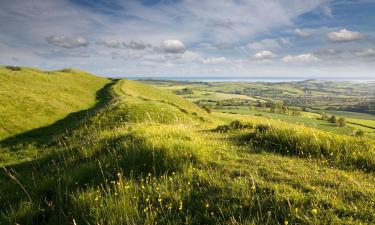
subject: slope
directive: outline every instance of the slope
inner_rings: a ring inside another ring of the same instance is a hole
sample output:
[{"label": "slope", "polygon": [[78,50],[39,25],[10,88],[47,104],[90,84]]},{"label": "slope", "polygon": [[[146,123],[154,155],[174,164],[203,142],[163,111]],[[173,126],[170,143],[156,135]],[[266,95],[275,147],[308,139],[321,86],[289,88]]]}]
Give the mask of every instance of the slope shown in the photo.
[{"label": "slope", "polygon": [[[159,94],[156,89],[132,81],[122,80],[113,85],[108,93],[112,99],[77,128],[72,130],[51,145],[38,147],[40,151],[52,152],[48,155],[39,156],[33,161],[8,165],[0,175],[0,224],[198,224],[373,224],[375,220],[375,183],[371,171],[359,169],[341,162],[358,158],[350,152],[354,149],[359,152],[361,139],[329,137],[329,133],[308,128],[299,133],[298,129],[276,128],[282,124],[259,125],[265,121],[254,121],[246,117],[240,117],[247,122],[232,122],[226,130],[214,129],[219,125],[226,127],[223,121],[238,119],[235,115],[222,115],[222,120],[216,115],[207,114],[195,106],[166,92]],[[343,148],[347,151],[343,157],[330,157],[331,143],[336,142],[343,145],[334,155],[340,155]],[[307,155],[292,151],[294,145],[301,147],[313,146]],[[320,155],[321,145],[329,151]],[[370,164],[374,165],[373,157],[369,151]],[[26,146],[33,152],[36,147]],[[352,147],[351,142],[359,143]]]},{"label": "slope", "polygon": [[40,127],[48,125],[66,116],[71,113],[92,107],[96,102],[96,92],[109,82],[109,80],[92,75],[82,71],[70,69],[59,71],[44,72],[36,69],[26,68],[0,67],[0,140],[27,131]]}]

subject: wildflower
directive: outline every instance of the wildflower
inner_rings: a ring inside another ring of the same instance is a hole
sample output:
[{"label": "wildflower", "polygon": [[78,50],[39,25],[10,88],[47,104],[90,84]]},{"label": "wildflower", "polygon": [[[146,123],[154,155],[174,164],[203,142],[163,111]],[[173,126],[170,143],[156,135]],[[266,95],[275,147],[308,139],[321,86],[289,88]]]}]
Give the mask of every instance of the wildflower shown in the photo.
[{"label": "wildflower", "polygon": [[315,215],[318,213],[318,210],[314,208],[314,209],[311,210],[311,213]]},{"label": "wildflower", "polygon": [[285,225],[288,225],[289,223],[286,219],[284,222]]},{"label": "wildflower", "polygon": [[299,209],[297,208],[295,208],[295,213],[298,213]]},{"label": "wildflower", "polygon": [[190,181],[186,184],[190,185],[191,184]]},{"label": "wildflower", "polygon": [[210,206],[207,202],[205,206],[206,208],[210,208],[208,207]]}]

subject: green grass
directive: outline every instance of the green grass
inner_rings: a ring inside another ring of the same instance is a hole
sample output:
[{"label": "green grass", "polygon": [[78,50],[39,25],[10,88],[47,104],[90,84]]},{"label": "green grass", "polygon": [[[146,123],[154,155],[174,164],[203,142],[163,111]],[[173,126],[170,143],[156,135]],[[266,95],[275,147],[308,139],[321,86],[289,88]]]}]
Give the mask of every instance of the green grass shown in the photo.
[{"label": "green grass", "polygon": [[[92,107],[89,114],[81,120],[77,127],[69,130],[63,136],[57,131],[55,139],[47,145],[36,145],[37,137],[31,142],[21,138],[16,144],[22,144],[22,149],[16,149],[15,154],[23,152],[44,152],[31,160],[8,163],[0,173],[0,224],[189,224],[375,224],[375,184],[373,169],[375,156],[373,142],[365,137],[360,138],[340,135],[264,117],[214,112],[210,115],[193,104],[166,91],[162,91],[134,81],[120,80],[109,86],[104,87],[101,92],[106,95],[101,105]],[[227,124],[236,119],[255,125],[222,132],[214,131],[217,126]],[[272,125],[271,129],[260,132],[256,125],[266,123]]]},{"label": "green grass", "polygon": [[0,140],[27,131],[44,126],[48,125],[67,116],[71,113],[90,108],[96,103],[96,92],[110,81],[104,78],[100,78],[82,71],[72,70],[45,72],[36,69],[28,68],[23,68],[19,71],[13,71],[4,67],[0,67]]},{"label": "green grass", "polygon": [[353,129],[348,126],[344,127],[340,127],[327,121],[315,119],[320,116],[317,115],[313,117],[310,114],[298,116],[288,115],[255,110],[249,109],[230,109],[226,110],[222,109],[223,110],[216,110],[219,112],[233,113],[241,115],[254,115],[260,117],[264,117],[265,119],[278,120],[294,124],[300,124],[306,126],[316,128],[325,131],[341,134],[353,134]]}]

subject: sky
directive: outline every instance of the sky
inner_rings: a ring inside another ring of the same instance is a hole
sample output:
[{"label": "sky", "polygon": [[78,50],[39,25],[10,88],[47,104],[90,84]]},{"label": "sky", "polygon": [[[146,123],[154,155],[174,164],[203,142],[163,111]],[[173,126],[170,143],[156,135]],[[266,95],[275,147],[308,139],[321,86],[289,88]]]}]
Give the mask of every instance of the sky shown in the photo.
[{"label": "sky", "polygon": [[310,77],[323,78],[333,77],[348,78],[375,78],[375,0],[111,0],[0,0],[0,64],[36,67],[47,70],[67,68],[77,68],[101,75],[115,77],[201,77],[205,76],[228,77]]}]

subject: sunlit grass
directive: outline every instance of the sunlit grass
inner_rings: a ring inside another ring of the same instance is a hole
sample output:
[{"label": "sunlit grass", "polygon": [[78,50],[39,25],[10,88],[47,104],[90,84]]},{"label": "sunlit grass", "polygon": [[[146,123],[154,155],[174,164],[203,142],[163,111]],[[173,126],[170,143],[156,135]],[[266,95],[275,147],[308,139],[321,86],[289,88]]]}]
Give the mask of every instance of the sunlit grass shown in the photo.
[{"label": "sunlit grass", "polygon": [[[156,90],[133,82],[119,82],[111,90],[112,100],[76,129],[69,131],[50,146],[39,147],[38,151],[52,151],[32,162],[9,165],[0,176],[0,193],[1,205],[0,224],[194,224],[371,224],[375,222],[375,183],[371,167],[374,159],[373,144],[369,139],[339,135],[274,120],[265,120],[260,117],[241,117],[241,123],[248,126],[238,126],[238,122],[232,123],[229,130],[223,132],[213,129],[239,119],[234,115],[215,113],[211,115],[180,99],[172,104],[176,97],[166,92],[155,96]],[[260,129],[258,124],[266,124],[268,128]],[[25,148],[37,148],[31,144]]]}]

